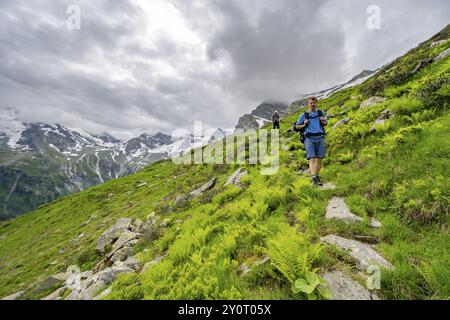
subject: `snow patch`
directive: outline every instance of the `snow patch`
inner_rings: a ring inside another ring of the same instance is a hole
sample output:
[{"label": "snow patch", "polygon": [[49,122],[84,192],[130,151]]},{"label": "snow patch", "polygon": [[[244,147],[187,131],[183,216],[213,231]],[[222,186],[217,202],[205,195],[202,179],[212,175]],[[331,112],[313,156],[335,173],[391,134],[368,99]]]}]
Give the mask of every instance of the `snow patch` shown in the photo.
[{"label": "snow patch", "polygon": [[28,127],[24,123],[17,119],[16,114],[17,116],[16,110],[11,108],[7,108],[0,111],[0,132],[4,133],[9,139],[7,143],[8,147],[13,149],[22,148],[24,147],[18,144],[23,132]]},{"label": "snow patch", "polygon": [[61,153],[61,152],[57,147],[52,144],[49,144],[49,147],[59,153]]},{"label": "snow patch", "polygon": [[271,121],[267,119],[256,116],[253,116],[254,118],[257,122],[259,126],[259,128],[261,128],[268,123],[272,122]]}]

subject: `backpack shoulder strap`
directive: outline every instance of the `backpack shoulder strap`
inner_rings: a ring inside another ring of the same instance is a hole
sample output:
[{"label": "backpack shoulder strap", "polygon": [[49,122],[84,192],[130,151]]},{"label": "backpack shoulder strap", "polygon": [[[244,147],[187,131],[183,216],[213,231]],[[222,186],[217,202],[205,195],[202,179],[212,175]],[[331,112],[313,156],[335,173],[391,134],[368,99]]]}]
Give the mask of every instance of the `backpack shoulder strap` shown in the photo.
[{"label": "backpack shoulder strap", "polygon": [[310,115],[308,111],[307,111],[303,114],[305,115],[305,119],[309,119],[308,120],[310,119]]},{"label": "backpack shoulder strap", "polygon": [[[325,115],[323,111],[322,110],[318,110],[318,113],[319,117],[324,117]],[[320,123],[322,130],[324,134],[325,135],[326,135],[326,131],[324,125],[323,127],[322,123]]]}]

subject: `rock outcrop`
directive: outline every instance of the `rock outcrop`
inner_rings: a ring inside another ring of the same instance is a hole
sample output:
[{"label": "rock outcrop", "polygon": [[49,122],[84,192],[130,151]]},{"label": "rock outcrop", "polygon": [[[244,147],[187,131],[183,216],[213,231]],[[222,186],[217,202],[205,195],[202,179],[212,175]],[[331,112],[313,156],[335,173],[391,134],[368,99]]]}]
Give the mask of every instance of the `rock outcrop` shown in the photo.
[{"label": "rock outcrop", "polygon": [[59,284],[61,284],[65,282],[68,278],[69,277],[69,273],[61,273],[53,275],[49,277],[45,280],[41,282],[38,286],[36,290],[37,292],[41,292],[51,288]]},{"label": "rock outcrop", "polygon": [[[363,219],[360,217],[352,213],[345,202],[342,198],[335,197],[330,200],[327,207],[325,216],[326,220],[331,220],[341,222],[348,224],[356,224],[363,223]],[[374,218],[370,216],[368,225],[373,228],[379,228],[382,226],[381,222]]]},{"label": "rock outcrop", "polygon": [[174,203],[175,206],[182,206],[186,204],[189,199],[188,198],[186,195],[182,194],[183,195],[178,195],[175,200]]},{"label": "rock outcrop", "polygon": [[126,218],[121,218],[116,224],[105,231],[99,238],[97,242],[96,250],[103,254],[106,247],[111,244],[115,242],[125,231],[129,231],[133,229],[132,223],[132,219]]},{"label": "rock outcrop", "polygon": [[25,291],[21,291],[16,293],[3,298],[0,300],[8,301],[12,301],[20,299],[25,293]]},{"label": "rock outcrop", "polygon": [[212,189],[216,185],[217,179],[215,176],[214,178],[210,180],[210,181],[203,185],[199,188],[195,190],[190,193],[191,197],[195,197],[194,198],[198,197],[202,195],[206,192]]},{"label": "rock outcrop", "polygon": [[362,218],[357,216],[352,213],[345,202],[345,200],[341,198],[334,197],[329,203],[326,210],[326,220],[333,220],[343,222],[349,224],[360,223],[364,220]]},{"label": "rock outcrop", "polygon": [[450,48],[449,48],[443,52],[433,59],[434,62],[436,62],[440,61],[444,59],[448,56],[450,55]]},{"label": "rock outcrop", "polygon": [[244,186],[241,182],[241,178],[247,175],[249,173],[243,168],[239,168],[234,174],[230,176],[226,183],[224,185],[225,187],[229,185],[233,185],[239,188],[241,188]]},{"label": "rock outcrop", "polygon": [[337,122],[334,126],[334,128],[337,128],[344,125],[348,124],[351,120],[351,119],[352,118],[348,117],[346,118],[345,118]]},{"label": "rock outcrop", "polygon": [[369,221],[369,226],[373,228],[380,228],[382,227],[382,223],[376,219],[372,217],[371,217]]},{"label": "rock outcrop", "polygon": [[323,275],[322,276],[326,283],[331,293],[333,300],[379,300],[377,295],[369,291],[357,282],[353,280],[349,277],[343,273],[338,271],[328,272]]},{"label": "rock outcrop", "polygon": [[393,117],[395,115],[389,110],[384,110],[380,115],[376,121],[375,122],[372,128],[372,131],[376,131],[376,127],[377,125],[381,125],[385,124],[385,122]]},{"label": "rock outcrop", "polygon": [[374,105],[377,104],[385,102],[387,100],[386,98],[378,97],[374,96],[376,97],[372,97],[365,101],[361,103],[360,108],[361,109],[365,109]]},{"label": "rock outcrop", "polygon": [[328,182],[326,183],[325,183],[321,186],[319,186],[319,189],[322,190],[332,190],[336,189],[336,185],[332,184],[334,183]]},{"label": "rock outcrop", "polygon": [[135,271],[129,267],[125,266],[113,266],[94,274],[85,280],[83,281],[76,281],[72,280],[67,287],[73,290],[64,300],[93,300],[97,293],[103,289],[107,288],[120,274],[131,273]]},{"label": "rock outcrop", "polygon": [[241,277],[251,272],[252,270],[252,268],[268,263],[270,261],[270,257],[269,256],[265,256],[261,259],[256,261],[250,266],[246,263],[241,264],[239,267],[238,271]]},{"label": "rock outcrop", "polygon": [[355,259],[358,263],[358,268],[363,271],[366,271],[368,267],[375,265],[381,267],[388,269],[390,269],[394,267],[371,247],[371,246],[358,241],[347,239],[334,235],[328,235],[320,239],[321,242],[326,243],[331,245],[335,245],[339,248],[349,253],[350,256]]},{"label": "rock outcrop", "polygon": [[[84,272],[73,272],[61,273],[50,277],[40,285],[45,289],[56,286],[59,282],[62,286],[42,300],[61,300],[64,292],[70,289],[70,293],[66,296],[65,300],[90,300],[103,298],[109,294],[108,288],[119,275],[142,271],[142,265],[140,260],[133,256],[133,248],[144,235],[155,230],[157,226],[157,219],[155,213],[151,213],[145,222],[140,220],[133,221],[127,218],[122,218],[117,221],[116,224],[106,230],[99,238],[97,242],[97,249],[103,256],[100,262],[91,270]],[[110,248],[109,252],[105,254],[106,248]]]},{"label": "rock outcrop", "polygon": [[449,40],[442,40],[433,42],[430,44],[430,48],[435,48],[433,47],[439,46],[447,42]]},{"label": "rock outcrop", "polygon": [[[96,272],[103,269],[114,263],[125,261],[133,255],[133,248],[143,236],[156,231],[157,225],[157,221],[155,213],[153,213],[148,216],[146,221],[144,222],[138,219],[133,223],[131,219],[123,218],[119,219],[116,224],[105,231],[100,237],[97,242],[97,251],[103,253],[104,257],[92,271]],[[110,251],[106,254],[104,254],[105,248],[110,247]]]}]

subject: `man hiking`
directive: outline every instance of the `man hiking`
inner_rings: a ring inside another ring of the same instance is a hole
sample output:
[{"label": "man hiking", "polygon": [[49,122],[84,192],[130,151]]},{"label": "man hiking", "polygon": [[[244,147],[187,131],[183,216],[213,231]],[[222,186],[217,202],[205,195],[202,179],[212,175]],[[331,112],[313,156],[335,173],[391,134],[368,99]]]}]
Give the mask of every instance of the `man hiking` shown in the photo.
[{"label": "man hiking", "polygon": [[306,156],[309,161],[310,170],[312,177],[312,183],[316,186],[323,186],[319,175],[322,165],[322,161],[325,157],[326,152],[324,139],[325,133],[324,127],[328,125],[328,121],[326,115],[323,111],[317,109],[318,98],[312,96],[309,100],[309,110],[302,114],[299,118],[296,124],[296,128],[303,131],[305,147],[306,149]]},{"label": "man hiking", "polygon": [[272,117],[273,127],[274,131],[276,129],[280,129],[280,117],[277,111],[276,110]]}]

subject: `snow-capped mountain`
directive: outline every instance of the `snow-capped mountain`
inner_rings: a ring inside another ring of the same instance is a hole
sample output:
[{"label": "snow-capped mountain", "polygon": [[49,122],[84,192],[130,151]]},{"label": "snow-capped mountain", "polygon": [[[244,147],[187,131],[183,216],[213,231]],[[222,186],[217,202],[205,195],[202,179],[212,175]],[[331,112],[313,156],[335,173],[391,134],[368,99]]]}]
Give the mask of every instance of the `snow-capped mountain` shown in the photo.
[{"label": "snow-capped mountain", "polygon": [[58,125],[42,123],[24,123],[18,120],[14,109],[0,109],[0,197],[3,201],[0,211],[0,219],[17,215],[29,211],[39,205],[71,193],[76,192],[106,181],[133,173],[154,162],[171,157],[182,155],[191,149],[224,138],[228,133],[221,129],[215,130],[212,134],[196,139],[191,135],[173,138],[169,135],[159,132],[148,132],[127,141],[122,141],[106,133],[95,135]]},{"label": "snow-capped mountain", "polygon": [[319,100],[328,98],[331,95],[339,91],[349,88],[353,87],[362,83],[367,80],[374,75],[377,71],[364,70],[364,71],[359,74],[346,83],[337,85],[331,88],[314,93],[306,95],[305,96],[305,97],[316,96]]}]

